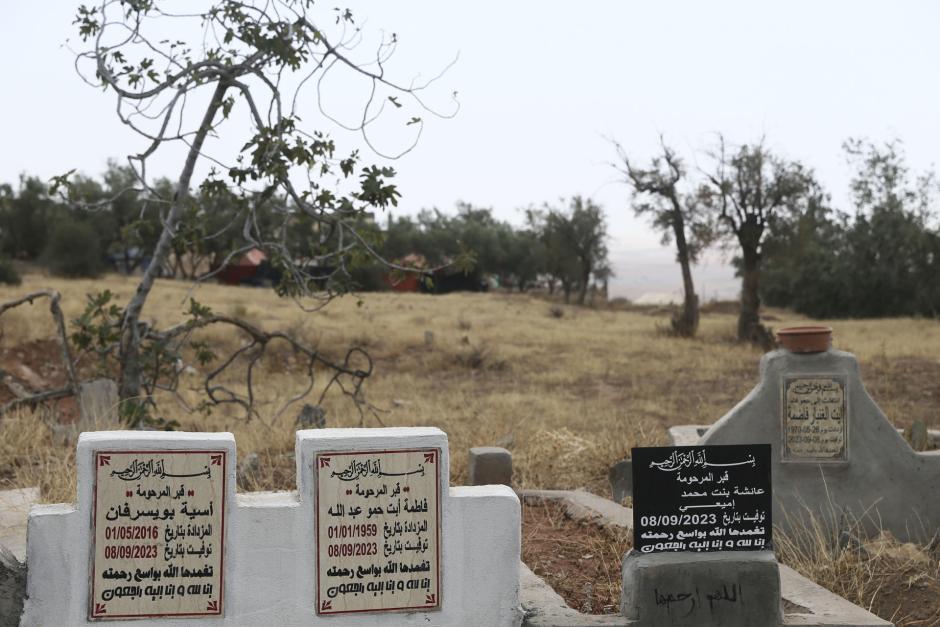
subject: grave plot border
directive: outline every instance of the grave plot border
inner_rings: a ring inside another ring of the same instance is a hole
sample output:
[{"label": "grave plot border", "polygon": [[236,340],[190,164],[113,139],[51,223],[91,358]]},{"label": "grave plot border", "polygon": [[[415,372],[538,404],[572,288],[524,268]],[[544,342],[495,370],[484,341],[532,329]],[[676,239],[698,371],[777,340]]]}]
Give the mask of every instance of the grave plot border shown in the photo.
[{"label": "grave plot border", "polygon": [[[784,606],[783,627],[893,627],[893,623],[886,621],[815,583],[785,565],[780,564],[781,589]],[[561,597],[541,578],[535,575],[523,562],[520,567],[520,600],[525,611],[524,627],[643,627],[621,615],[594,615],[581,613],[567,605]],[[572,519],[632,532],[633,510],[597,495],[581,490],[519,490],[519,497],[526,504],[550,501],[560,504]]]}]

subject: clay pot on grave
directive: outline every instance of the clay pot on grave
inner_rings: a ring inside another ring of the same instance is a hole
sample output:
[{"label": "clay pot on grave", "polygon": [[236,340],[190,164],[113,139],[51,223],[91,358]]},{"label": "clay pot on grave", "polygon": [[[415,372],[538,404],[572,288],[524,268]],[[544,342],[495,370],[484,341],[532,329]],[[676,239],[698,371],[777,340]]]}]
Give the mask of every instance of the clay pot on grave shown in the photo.
[{"label": "clay pot on grave", "polygon": [[832,328],[818,325],[805,325],[781,328],[777,332],[777,339],[781,346],[792,353],[815,353],[827,351],[832,346]]}]

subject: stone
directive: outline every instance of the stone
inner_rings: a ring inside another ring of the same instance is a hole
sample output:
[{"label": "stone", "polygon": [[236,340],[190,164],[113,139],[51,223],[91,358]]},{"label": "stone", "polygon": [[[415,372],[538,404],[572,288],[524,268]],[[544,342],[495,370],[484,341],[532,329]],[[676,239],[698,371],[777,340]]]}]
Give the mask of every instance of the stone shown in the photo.
[{"label": "stone", "polygon": [[79,396],[80,416],[79,431],[87,431],[105,430],[119,426],[119,399],[117,383],[110,379],[99,379],[79,383]]},{"label": "stone", "polygon": [[498,447],[472,447],[469,452],[468,475],[468,484],[473,485],[503,485],[510,486],[512,482],[512,455],[508,450]]},{"label": "stone", "polygon": [[325,415],[326,413],[324,409],[318,405],[304,404],[296,419],[295,424],[301,429],[324,428],[326,424]]},{"label": "stone", "polygon": [[622,568],[623,587],[621,610],[623,616],[646,627],[770,627],[782,624],[780,572],[772,551],[737,551],[706,553],[692,553],[686,552],[641,554],[631,550],[624,556]]},{"label": "stone", "polygon": [[27,552],[27,519],[30,508],[40,500],[40,488],[32,487],[0,491],[0,545],[8,550],[20,561],[25,561]]},{"label": "stone", "polygon": [[623,503],[624,499],[633,495],[632,459],[624,459],[612,465],[609,469],[608,474],[608,478],[614,501],[618,503]]},{"label": "stone", "polygon": [[[95,618],[118,618],[186,616],[229,616],[231,599],[245,588],[233,582],[239,569],[250,565],[242,558],[231,559],[232,537],[239,531],[230,524],[235,498],[235,441],[230,433],[105,431],[80,434],[76,454],[78,496],[76,505],[36,505],[29,512],[27,558],[29,573],[22,626],[76,625]],[[151,572],[171,573],[172,583],[146,574]],[[146,573],[135,582],[133,573]]]},{"label": "stone", "polygon": [[79,416],[77,421],[65,424],[56,423],[52,424],[53,437],[57,443],[64,445],[74,445],[80,433],[99,430],[118,429],[122,428],[119,411],[119,399],[117,383],[110,379],[103,378],[79,383],[79,396],[78,400]]},{"label": "stone", "polygon": [[26,565],[22,563],[8,550],[0,545],[0,627],[15,627],[19,625],[25,599],[27,574]]},{"label": "stone", "polygon": [[924,422],[920,420],[915,420],[911,425],[905,435],[913,450],[920,452],[929,449],[930,439],[928,430]]}]

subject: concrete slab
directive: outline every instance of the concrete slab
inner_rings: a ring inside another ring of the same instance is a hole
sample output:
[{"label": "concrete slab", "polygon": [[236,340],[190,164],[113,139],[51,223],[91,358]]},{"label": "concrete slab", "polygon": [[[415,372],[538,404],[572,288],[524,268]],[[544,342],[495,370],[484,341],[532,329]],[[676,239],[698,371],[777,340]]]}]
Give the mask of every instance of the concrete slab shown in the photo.
[{"label": "concrete slab", "polygon": [[24,562],[26,558],[26,532],[29,509],[34,504],[39,502],[40,492],[38,487],[25,488],[0,491],[0,546],[6,547],[20,562]]},{"label": "concrete slab", "polygon": [[525,503],[536,503],[541,500],[550,500],[557,501],[563,506],[570,517],[577,520],[589,520],[604,527],[612,526],[632,531],[633,525],[633,510],[610,500],[582,490],[522,490],[517,493]]}]

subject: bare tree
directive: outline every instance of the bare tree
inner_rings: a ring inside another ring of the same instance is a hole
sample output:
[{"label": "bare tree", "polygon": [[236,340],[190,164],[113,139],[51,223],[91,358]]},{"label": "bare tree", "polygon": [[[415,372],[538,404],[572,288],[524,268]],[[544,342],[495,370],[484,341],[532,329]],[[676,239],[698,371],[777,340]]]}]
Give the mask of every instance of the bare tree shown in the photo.
[{"label": "bare tree", "polygon": [[[105,338],[93,349],[116,359],[123,412],[139,415],[166,371],[151,364],[172,358],[173,341],[209,324],[230,324],[247,334],[253,347],[221,361],[226,365],[279,337],[213,313],[193,302],[188,324],[178,329],[159,332],[141,319],[142,310],[162,269],[167,266],[188,205],[197,164],[205,162],[212,167],[200,188],[201,198],[225,195],[238,201],[232,220],[241,232],[240,243],[229,250],[221,266],[254,247],[264,250],[282,277],[276,291],[310,309],[301,299],[315,298],[313,308],[321,305],[348,286],[349,265],[357,255],[379,256],[357,227],[364,213],[397,204],[398,193],[390,166],[363,165],[357,149],[342,156],[327,133],[305,125],[305,119],[320,116],[346,130],[358,132],[365,143],[381,157],[395,158],[411,149],[422,133],[424,113],[447,118],[457,113],[456,98],[451,111],[442,114],[424,102],[424,91],[436,80],[395,82],[386,75],[386,64],[397,46],[397,36],[385,36],[366,57],[358,53],[365,36],[348,10],[335,9],[318,20],[306,0],[216,0],[199,9],[153,0],[103,0],[94,6],[80,6],[75,22],[88,49],[76,51],[76,69],[88,84],[114,94],[118,119],[144,141],[141,149],[126,158],[134,177],[132,192],[145,196],[148,210],[158,210],[163,228],[135,292],[123,309],[104,300],[86,310],[86,337]],[[326,106],[325,97],[334,79],[364,81],[367,95],[353,122],[343,121]],[[288,244],[288,232],[301,216],[314,224],[316,263],[298,263]],[[154,184],[147,170],[153,155],[175,149],[181,154],[180,170],[171,191]],[[368,129],[389,119],[411,133],[403,150],[390,155],[380,151]],[[244,128],[251,128],[238,154],[217,154],[209,149],[214,137],[236,135]],[[337,372],[360,376],[372,368],[353,368],[347,360],[322,363]],[[284,199],[269,219],[259,220],[257,208],[276,195]],[[69,193],[71,173],[54,178],[54,188]],[[252,415],[250,367],[247,392],[240,401]],[[212,402],[221,402],[220,392],[207,382],[206,391]],[[312,364],[321,358],[313,351],[293,345],[294,350],[306,351]],[[201,40],[195,43],[178,38],[201,32]],[[216,268],[197,277],[205,281],[221,268]]]},{"label": "bare tree", "polygon": [[740,250],[740,272],[742,277],[741,304],[737,332],[739,340],[753,342],[766,346],[773,344],[773,338],[760,321],[760,278],[763,240],[767,226],[775,213],[787,208],[793,208],[807,200],[813,187],[813,174],[799,163],[785,160],[769,152],[762,141],[753,146],[743,145],[730,153],[723,137],[719,136],[719,148],[711,155],[714,162],[713,170],[705,173],[709,184],[702,192],[702,197],[712,210],[725,236],[735,240]]},{"label": "bare tree", "polygon": [[634,191],[633,208],[637,216],[651,216],[654,227],[663,232],[663,244],[668,244],[670,239],[675,242],[677,259],[681,270],[684,296],[682,310],[672,317],[672,327],[676,334],[685,337],[694,337],[697,331],[699,320],[698,298],[694,288],[691,266],[711,240],[713,231],[711,223],[699,200],[698,193],[683,192],[679,189],[688,175],[682,160],[660,137],[662,155],[654,158],[646,170],[635,166],[622,146],[614,140],[620,163],[614,165]]}]

